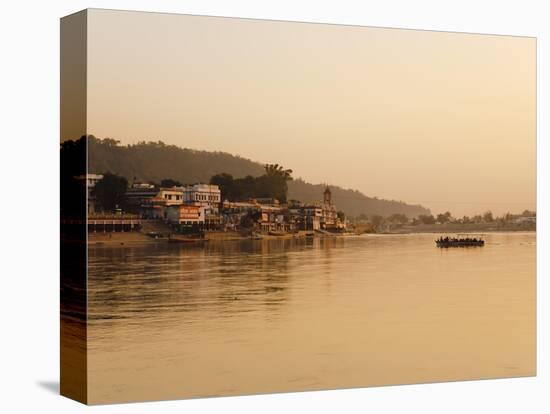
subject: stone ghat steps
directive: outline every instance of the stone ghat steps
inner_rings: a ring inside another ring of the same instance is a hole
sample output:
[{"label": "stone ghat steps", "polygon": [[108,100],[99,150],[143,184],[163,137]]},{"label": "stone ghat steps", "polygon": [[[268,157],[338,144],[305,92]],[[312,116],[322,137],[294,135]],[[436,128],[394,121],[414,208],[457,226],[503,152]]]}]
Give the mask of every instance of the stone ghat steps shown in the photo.
[{"label": "stone ghat steps", "polygon": [[143,220],[141,232],[145,234],[152,232],[155,233],[159,233],[165,235],[167,235],[174,232],[169,225],[160,221],[147,220]]}]

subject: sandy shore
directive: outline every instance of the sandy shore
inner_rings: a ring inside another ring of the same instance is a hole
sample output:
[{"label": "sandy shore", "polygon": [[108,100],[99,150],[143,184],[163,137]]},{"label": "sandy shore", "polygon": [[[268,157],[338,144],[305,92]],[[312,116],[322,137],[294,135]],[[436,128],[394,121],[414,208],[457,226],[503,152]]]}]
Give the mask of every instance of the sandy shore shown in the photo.
[{"label": "sandy shore", "polygon": [[121,245],[141,243],[152,243],[167,242],[166,238],[155,239],[140,232],[122,232],[118,233],[88,233],[88,245]]},{"label": "sandy shore", "polygon": [[[168,237],[153,238],[141,232],[100,233],[88,233],[88,245],[122,245],[142,243],[164,243],[168,242]],[[298,239],[307,237],[313,233],[309,231],[300,231],[296,233],[289,233],[278,235],[261,234],[247,235],[234,231],[220,232],[205,232],[205,240],[215,242],[249,240],[249,239],[268,240]],[[315,237],[335,237],[340,235],[331,235],[315,234]]]},{"label": "sandy shore", "polygon": [[[403,234],[426,233],[480,233],[522,231],[535,231],[535,227],[515,226],[506,226],[498,227],[492,226],[434,225],[424,226],[408,226],[384,232],[369,234]],[[140,232],[123,232],[119,233],[88,233],[88,245],[110,245],[108,246],[148,243],[168,243],[168,237],[154,238]],[[300,231],[296,233],[288,233],[279,235],[259,234],[252,236],[233,231],[223,232],[206,232],[205,236],[205,240],[215,242],[238,241],[253,239],[262,240],[273,240],[296,239],[306,238],[313,233],[309,231]],[[315,233],[314,237],[345,237],[352,236],[355,234],[323,234]]]}]

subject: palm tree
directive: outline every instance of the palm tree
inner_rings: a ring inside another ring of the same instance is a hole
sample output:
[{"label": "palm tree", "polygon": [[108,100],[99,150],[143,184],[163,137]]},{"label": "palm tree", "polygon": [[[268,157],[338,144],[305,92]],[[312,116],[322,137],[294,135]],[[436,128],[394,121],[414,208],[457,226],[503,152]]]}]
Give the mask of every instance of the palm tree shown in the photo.
[{"label": "palm tree", "polygon": [[285,169],[281,166],[278,164],[266,164],[264,167],[267,176],[270,177],[278,177],[282,178],[286,181],[292,180],[291,173],[292,175],[293,170],[291,169]]}]

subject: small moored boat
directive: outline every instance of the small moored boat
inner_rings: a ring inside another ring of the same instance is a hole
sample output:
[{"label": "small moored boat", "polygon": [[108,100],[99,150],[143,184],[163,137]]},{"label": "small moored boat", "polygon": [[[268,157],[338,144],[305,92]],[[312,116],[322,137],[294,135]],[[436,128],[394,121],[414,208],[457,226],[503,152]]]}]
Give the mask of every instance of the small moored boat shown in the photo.
[{"label": "small moored boat", "polygon": [[199,244],[204,243],[208,241],[207,239],[197,237],[181,236],[176,236],[170,235],[169,239],[167,240],[171,243],[178,243],[195,244]]}]

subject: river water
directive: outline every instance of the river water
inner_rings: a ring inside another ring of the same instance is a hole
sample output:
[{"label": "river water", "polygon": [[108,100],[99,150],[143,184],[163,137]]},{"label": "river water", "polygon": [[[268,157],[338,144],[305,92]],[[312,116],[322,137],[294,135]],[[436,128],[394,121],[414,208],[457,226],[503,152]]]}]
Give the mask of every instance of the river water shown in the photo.
[{"label": "river water", "polygon": [[342,388],[441,381],[535,375],[535,287],[535,233],[494,233],[486,236],[486,246],[474,248],[437,249],[432,234],[394,235],[373,235],[343,238],[303,240],[258,240],[212,243],[203,247],[157,244],[121,247],[89,246],[88,402],[101,403]]}]

